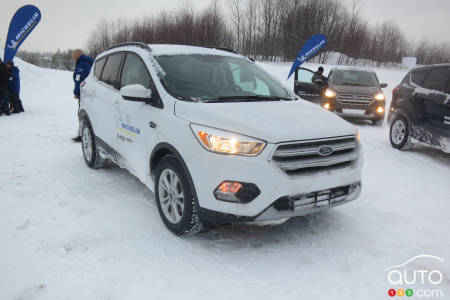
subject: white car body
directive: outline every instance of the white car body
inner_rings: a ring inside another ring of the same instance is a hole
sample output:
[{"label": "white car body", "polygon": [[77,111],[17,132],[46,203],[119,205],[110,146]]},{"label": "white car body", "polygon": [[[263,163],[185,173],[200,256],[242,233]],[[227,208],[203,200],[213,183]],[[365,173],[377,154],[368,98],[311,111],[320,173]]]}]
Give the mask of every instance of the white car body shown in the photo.
[{"label": "white car body", "polygon": [[[201,215],[207,218],[237,221],[258,221],[277,220],[307,214],[356,199],[361,192],[361,177],[362,157],[356,128],[337,116],[305,101],[288,101],[219,103],[189,102],[176,99],[166,90],[158,78],[160,67],[154,58],[159,55],[194,54],[236,57],[242,59],[247,58],[225,51],[197,47],[166,45],[149,45],[149,49],[130,45],[111,49],[99,55],[96,60],[116,52],[129,52],[137,54],[144,62],[152,78],[163,105],[161,109],[143,102],[126,101],[121,96],[120,91],[100,81],[92,71],[81,91],[80,115],[88,118],[97,137],[103,141],[101,155],[113,160],[136,176],[151,190],[155,191],[152,160],[160,149],[167,147],[186,166],[194,184]],[[313,157],[312,163],[319,161],[319,165],[305,171],[287,175],[273,156],[278,146],[294,144],[318,146],[324,142],[333,144],[336,139],[354,143],[355,147],[339,157],[345,162],[327,168],[327,164],[337,157]],[[267,142],[264,150],[256,156],[224,155],[206,150],[193,133],[192,125],[208,129],[255,138]],[[234,203],[215,199],[214,190],[225,180],[255,184],[261,193],[249,203]],[[287,209],[276,209],[273,204],[278,198],[293,205]],[[338,188],[346,189],[345,195],[336,193]]]}]

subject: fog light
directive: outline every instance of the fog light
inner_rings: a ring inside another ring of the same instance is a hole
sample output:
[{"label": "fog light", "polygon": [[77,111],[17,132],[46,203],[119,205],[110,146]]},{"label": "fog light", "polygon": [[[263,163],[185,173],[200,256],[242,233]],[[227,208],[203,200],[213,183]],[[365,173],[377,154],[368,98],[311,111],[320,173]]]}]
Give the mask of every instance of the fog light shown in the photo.
[{"label": "fog light", "polygon": [[330,110],[331,108],[331,104],[327,102],[327,103],[324,104],[323,107],[324,108],[327,110]]},{"label": "fog light", "polygon": [[240,203],[247,203],[253,200],[260,194],[260,190],[258,188],[255,184],[238,182],[232,181],[224,181],[215,189],[214,194],[217,200],[229,202]]},{"label": "fog light", "polygon": [[376,110],[377,113],[383,113],[384,111],[384,107],[380,106],[378,106]]},{"label": "fog light", "polygon": [[349,195],[354,193],[358,191],[360,187],[360,183],[356,183],[352,184],[349,188],[348,195],[349,193]]}]

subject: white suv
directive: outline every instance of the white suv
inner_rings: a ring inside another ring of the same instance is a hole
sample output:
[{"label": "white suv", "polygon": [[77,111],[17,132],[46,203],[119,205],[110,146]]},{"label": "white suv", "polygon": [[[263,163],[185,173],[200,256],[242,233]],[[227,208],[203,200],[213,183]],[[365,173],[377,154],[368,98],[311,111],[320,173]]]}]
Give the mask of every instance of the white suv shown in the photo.
[{"label": "white suv", "polygon": [[360,195],[362,157],[357,129],[337,116],[305,101],[301,101],[249,59],[230,51],[198,47],[169,45],[148,45],[137,43],[128,43],[112,47],[97,57],[93,69],[81,91],[80,126],[84,158],[90,168],[100,168],[107,159],[130,171],[154,192],[159,213],[165,225],[176,234],[200,232],[204,223],[243,222],[278,220],[308,214],[356,199]]}]

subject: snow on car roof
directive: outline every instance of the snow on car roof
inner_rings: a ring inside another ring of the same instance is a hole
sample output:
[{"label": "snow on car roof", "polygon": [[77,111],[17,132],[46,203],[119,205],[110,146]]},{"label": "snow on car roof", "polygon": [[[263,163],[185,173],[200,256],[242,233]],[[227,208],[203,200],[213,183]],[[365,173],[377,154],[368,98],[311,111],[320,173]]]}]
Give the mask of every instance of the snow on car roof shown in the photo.
[{"label": "snow on car roof", "polygon": [[170,55],[187,55],[191,54],[210,55],[215,55],[235,57],[243,57],[240,55],[229,52],[212,48],[208,48],[202,47],[181,45],[165,44],[150,44],[149,47],[151,48],[153,56]]}]

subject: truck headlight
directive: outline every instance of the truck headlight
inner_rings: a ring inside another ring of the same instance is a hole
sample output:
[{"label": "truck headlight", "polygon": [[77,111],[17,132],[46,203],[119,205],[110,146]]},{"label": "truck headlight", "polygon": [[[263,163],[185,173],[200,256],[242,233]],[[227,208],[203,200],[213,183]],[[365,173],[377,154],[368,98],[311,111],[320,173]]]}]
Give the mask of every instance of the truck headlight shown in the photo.
[{"label": "truck headlight", "polygon": [[215,153],[237,155],[252,156],[256,156],[262,152],[266,145],[266,142],[251,137],[245,136],[231,132],[194,124],[190,124],[191,128],[196,138],[204,148]]},{"label": "truck headlight", "polygon": [[374,98],[376,100],[381,101],[385,100],[385,97],[383,93],[379,93],[375,95]]},{"label": "truck headlight", "polygon": [[334,98],[336,96],[336,92],[330,89],[326,89],[325,94],[324,94],[326,98]]}]

